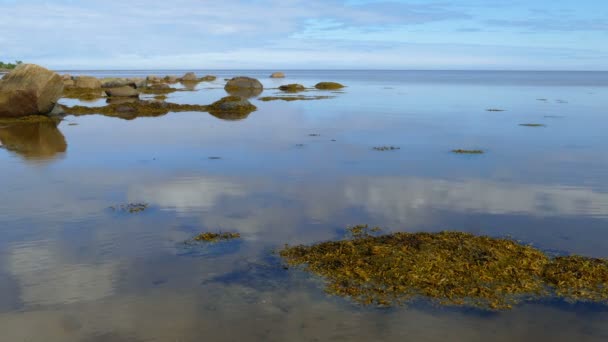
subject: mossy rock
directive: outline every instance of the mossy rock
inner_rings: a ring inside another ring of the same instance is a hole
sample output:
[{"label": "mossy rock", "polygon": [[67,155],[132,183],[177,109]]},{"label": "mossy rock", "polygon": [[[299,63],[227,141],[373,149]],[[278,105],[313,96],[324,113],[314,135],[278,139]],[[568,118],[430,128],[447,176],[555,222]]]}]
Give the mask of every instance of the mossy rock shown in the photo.
[{"label": "mossy rock", "polygon": [[204,82],[211,82],[216,80],[218,78],[215,76],[211,75],[207,75],[203,77],[200,80]]},{"label": "mossy rock", "polygon": [[341,89],[345,87],[345,86],[339,83],[333,82],[320,82],[315,85],[315,88],[322,90],[330,90]]},{"label": "mossy rock", "polygon": [[213,115],[219,118],[226,120],[240,120],[246,118],[249,114],[258,108],[252,104],[247,100],[241,97],[237,96],[228,96],[219,100],[208,106],[208,112]]}]

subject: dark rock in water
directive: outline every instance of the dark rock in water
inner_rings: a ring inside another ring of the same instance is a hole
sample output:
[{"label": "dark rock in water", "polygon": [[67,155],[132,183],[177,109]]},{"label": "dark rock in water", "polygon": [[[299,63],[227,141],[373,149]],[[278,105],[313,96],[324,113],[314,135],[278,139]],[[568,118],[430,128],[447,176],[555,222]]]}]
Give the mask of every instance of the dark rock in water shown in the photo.
[{"label": "dark rock in water", "polygon": [[302,91],[306,89],[303,85],[299,84],[290,84],[286,85],[283,85],[279,87],[279,89],[285,92],[295,92]]},{"label": "dark rock in water", "polygon": [[198,78],[195,73],[191,72],[187,72],[181,79],[181,81],[185,81],[186,82],[191,81],[189,82],[194,82],[198,81]]},{"label": "dark rock in water", "polygon": [[59,155],[67,150],[67,144],[65,138],[57,127],[59,120],[42,117],[39,122],[25,122],[0,126],[0,141],[5,148],[16,153],[26,159],[48,159]]},{"label": "dark rock in water", "polygon": [[246,98],[257,96],[263,92],[263,85],[256,79],[248,77],[236,77],[229,80],[225,86],[225,89],[229,94]]},{"label": "dark rock in water", "polygon": [[139,95],[139,91],[129,86],[124,86],[122,87],[106,89],[105,91],[108,97],[138,97]]},{"label": "dark rock in water", "polygon": [[19,117],[31,115],[40,115],[48,114],[55,106],[62,94],[64,86],[62,79],[59,75],[42,67],[31,64],[23,64],[4,76],[0,81],[0,118],[5,117]]},{"label": "dark rock in water", "polygon": [[331,90],[344,88],[344,85],[334,82],[321,82],[317,84],[316,83],[315,88],[322,90]]},{"label": "dark rock in water", "polygon": [[75,86],[76,88],[89,89],[97,89],[101,88],[101,84],[102,85],[100,80],[94,77],[86,76],[80,76],[75,79]]},{"label": "dark rock in water", "polygon": [[285,76],[286,75],[282,72],[275,72],[271,74],[270,78],[284,78]]},{"label": "dark rock in water", "polygon": [[218,78],[215,76],[211,75],[207,75],[203,77],[202,76],[201,81],[207,82],[211,82],[216,80]]},{"label": "dark rock in water", "polygon": [[226,120],[240,120],[246,118],[249,114],[257,109],[257,107],[253,105],[247,100],[241,97],[237,96],[229,96],[221,99],[208,106],[208,112],[213,115],[219,118]]}]

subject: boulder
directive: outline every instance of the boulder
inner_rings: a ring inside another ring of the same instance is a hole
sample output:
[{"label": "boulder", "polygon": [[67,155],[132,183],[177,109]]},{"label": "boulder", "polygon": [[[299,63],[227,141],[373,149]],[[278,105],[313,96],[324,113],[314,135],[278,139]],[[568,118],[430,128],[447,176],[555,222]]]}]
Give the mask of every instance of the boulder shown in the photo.
[{"label": "boulder", "polygon": [[128,81],[138,89],[146,87],[147,84],[146,79],[142,78],[129,78]]},{"label": "boulder", "polygon": [[75,86],[76,88],[87,89],[97,89],[101,88],[101,81],[98,79],[94,77],[88,76],[80,76],[75,78]]},{"label": "boulder", "polygon": [[239,120],[245,118],[252,112],[256,110],[257,108],[247,100],[241,97],[237,96],[228,96],[219,100],[208,106],[209,113],[219,118],[227,120]]},{"label": "boulder", "polygon": [[76,86],[75,85],[75,81],[71,79],[63,79],[63,82],[64,88],[68,88]]},{"label": "boulder", "polygon": [[164,78],[165,82],[170,83],[177,83],[179,80],[179,78],[175,76],[167,76]]},{"label": "boulder", "polygon": [[123,78],[105,78],[101,80],[101,88],[116,88],[126,86],[136,87],[135,86],[134,82],[130,81],[129,79]]},{"label": "boulder", "polygon": [[232,89],[263,89],[263,85],[256,79],[248,77],[236,77],[229,80],[225,86],[225,90]]},{"label": "boulder", "polygon": [[31,64],[23,64],[4,76],[0,82],[0,117],[20,117],[30,115],[34,115],[47,114],[52,111],[62,94],[64,86],[62,79],[59,75],[42,67]]},{"label": "boulder", "polygon": [[123,87],[112,88],[106,89],[105,92],[106,93],[108,97],[138,97],[139,95],[139,91],[132,87],[128,86],[121,86]]},{"label": "boulder", "polygon": [[246,98],[253,97],[260,95],[263,91],[263,86],[257,79],[246,77],[236,77],[229,80],[225,86],[225,89],[229,94]]},{"label": "boulder", "polygon": [[207,75],[203,77],[202,76],[201,81],[207,82],[211,82],[216,80],[218,78],[215,76],[211,75]]},{"label": "boulder", "polygon": [[187,72],[181,79],[181,81],[188,82],[194,82],[198,81],[198,79],[195,73],[191,72]]},{"label": "boulder", "polygon": [[64,81],[68,80],[72,80],[72,76],[68,74],[65,74],[61,75],[61,76]]},{"label": "boulder", "polygon": [[321,82],[317,84],[316,83],[315,88],[322,90],[332,90],[344,88],[344,85],[334,82]]},{"label": "boulder", "polygon": [[150,75],[145,79],[149,82],[154,83],[160,83],[162,81],[160,77],[152,75]]},{"label": "boulder", "polygon": [[270,75],[270,78],[285,78],[285,74],[282,72],[275,72]]}]

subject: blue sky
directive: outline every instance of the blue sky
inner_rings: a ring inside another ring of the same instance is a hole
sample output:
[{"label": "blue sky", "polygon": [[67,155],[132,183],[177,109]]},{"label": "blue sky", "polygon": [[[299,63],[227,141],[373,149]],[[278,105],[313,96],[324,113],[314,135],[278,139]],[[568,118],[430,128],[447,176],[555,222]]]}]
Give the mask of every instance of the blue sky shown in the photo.
[{"label": "blue sky", "polygon": [[147,69],[160,68],[183,69],[324,69],[462,69],[553,70],[608,70],[608,0],[603,0],[501,0],[466,0],[450,1],[390,0],[382,1],[360,0],[226,0],[222,1],[192,0],[108,0],[102,1],[68,0],[0,0],[0,60],[7,61],[18,59],[58,69]]}]

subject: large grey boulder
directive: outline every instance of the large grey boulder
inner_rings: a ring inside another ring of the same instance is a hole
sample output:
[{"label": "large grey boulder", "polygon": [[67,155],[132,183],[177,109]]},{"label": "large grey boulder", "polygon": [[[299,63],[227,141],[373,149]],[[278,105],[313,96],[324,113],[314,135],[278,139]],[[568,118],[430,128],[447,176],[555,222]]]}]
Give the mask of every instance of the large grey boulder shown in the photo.
[{"label": "large grey boulder", "polygon": [[4,76],[0,81],[0,117],[20,117],[30,115],[42,115],[47,114],[52,111],[62,94],[64,86],[61,76],[49,70],[37,65],[31,64],[23,64]]}]

